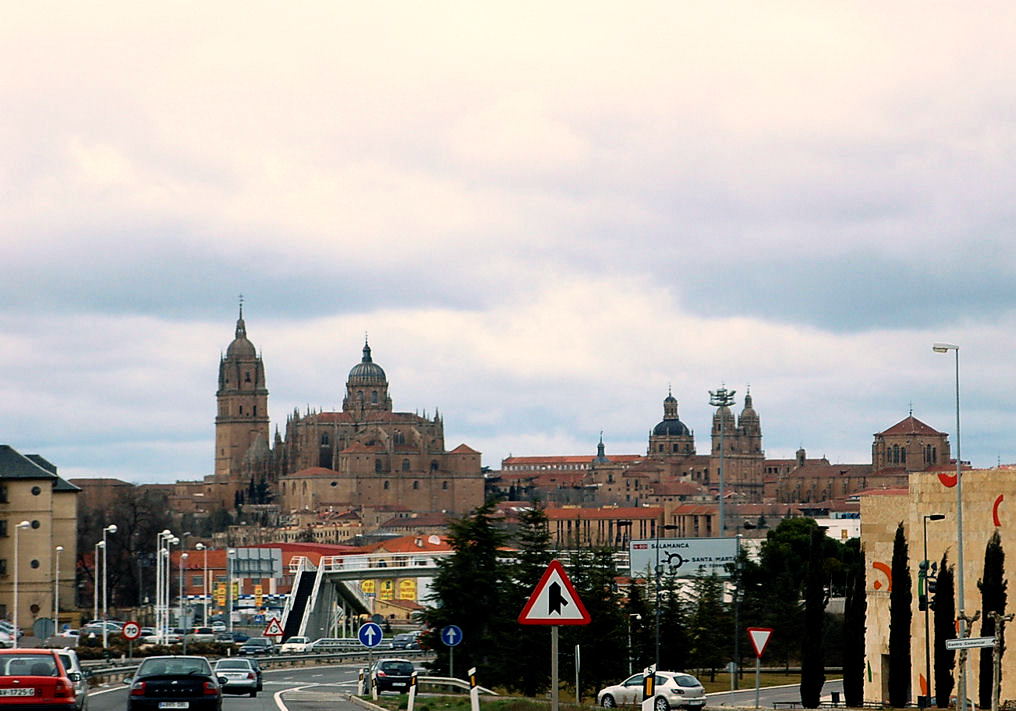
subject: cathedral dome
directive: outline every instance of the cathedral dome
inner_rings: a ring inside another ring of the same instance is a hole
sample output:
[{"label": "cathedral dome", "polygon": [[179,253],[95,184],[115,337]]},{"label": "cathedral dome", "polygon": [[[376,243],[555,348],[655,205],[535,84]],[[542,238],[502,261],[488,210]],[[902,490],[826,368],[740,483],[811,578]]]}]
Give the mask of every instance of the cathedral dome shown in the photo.
[{"label": "cathedral dome", "polygon": [[353,367],[350,371],[348,379],[350,382],[365,383],[375,383],[382,384],[386,382],[386,375],[382,367],[372,361],[371,352],[369,345],[365,343],[363,350],[363,356],[361,362]]},{"label": "cathedral dome", "polygon": [[227,349],[226,355],[230,358],[252,358],[256,357],[256,350],[254,345],[246,337],[245,323],[241,311],[241,315],[237,322],[235,336],[234,340],[230,344]]},{"label": "cathedral dome", "polygon": [[691,433],[688,427],[677,418],[665,419],[654,427],[653,432],[653,436],[690,436]]}]

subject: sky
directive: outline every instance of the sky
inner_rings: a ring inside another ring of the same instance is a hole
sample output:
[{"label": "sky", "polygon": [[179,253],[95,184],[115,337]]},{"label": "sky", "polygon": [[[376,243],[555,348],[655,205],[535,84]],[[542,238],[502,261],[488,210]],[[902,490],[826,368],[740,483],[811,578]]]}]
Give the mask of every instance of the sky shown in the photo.
[{"label": "sky", "polygon": [[104,476],[145,483],[199,478],[212,472],[218,359],[232,338],[241,293],[249,337],[264,356],[274,430],[294,408],[337,409],[367,333],[398,411],[442,412],[448,449],[464,441],[495,469],[506,455],[594,454],[601,430],[608,455],[642,453],[670,388],[701,452],[708,451],[709,389],[751,390],[769,457],[790,457],[798,447],[841,463],[869,463],[872,435],[912,414],[955,439],[955,355],[932,353],[936,340],[960,345],[962,458],[981,468],[1016,461],[1015,352],[1016,189],[1016,7],[1009,3],[582,3],[109,2],[9,4],[0,28],[0,231],[0,441],[51,460],[65,477]]}]

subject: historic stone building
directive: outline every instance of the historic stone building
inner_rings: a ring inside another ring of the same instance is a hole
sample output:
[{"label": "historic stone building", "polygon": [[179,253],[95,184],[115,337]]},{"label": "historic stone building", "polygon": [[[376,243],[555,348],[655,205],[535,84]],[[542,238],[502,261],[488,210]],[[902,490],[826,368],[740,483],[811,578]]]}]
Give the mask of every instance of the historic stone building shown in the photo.
[{"label": "historic stone building", "polygon": [[235,337],[220,360],[217,397],[215,474],[194,485],[193,497],[218,501],[228,507],[273,505],[283,512],[313,507],[404,506],[416,511],[463,513],[483,503],[483,479],[480,453],[463,444],[449,451],[445,449],[443,418],[437,412],[432,416],[394,411],[385,370],[373,360],[370,345],[364,343],[361,360],[348,373],[341,411],[294,411],[287,417],[284,436],[277,431],[269,441],[268,393],[264,363],[247,335],[242,309],[236,325]]}]

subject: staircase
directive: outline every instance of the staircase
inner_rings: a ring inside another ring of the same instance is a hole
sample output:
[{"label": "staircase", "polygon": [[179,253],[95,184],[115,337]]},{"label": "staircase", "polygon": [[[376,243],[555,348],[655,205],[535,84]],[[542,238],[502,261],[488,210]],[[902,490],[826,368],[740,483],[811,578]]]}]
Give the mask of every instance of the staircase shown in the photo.
[{"label": "staircase", "polygon": [[308,602],[311,597],[317,575],[317,571],[313,569],[302,568],[299,572],[293,586],[283,625],[283,640],[299,634]]}]

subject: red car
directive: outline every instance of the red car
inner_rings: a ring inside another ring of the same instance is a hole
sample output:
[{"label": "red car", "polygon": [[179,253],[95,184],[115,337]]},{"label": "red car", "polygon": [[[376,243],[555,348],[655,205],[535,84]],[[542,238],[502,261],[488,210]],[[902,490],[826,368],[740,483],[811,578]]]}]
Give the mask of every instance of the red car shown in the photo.
[{"label": "red car", "polygon": [[75,688],[69,675],[54,650],[30,649],[0,649],[0,707],[28,711],[72,711],[75,707]]}]

